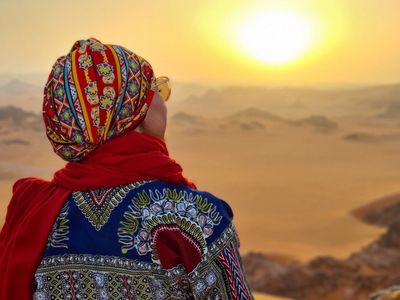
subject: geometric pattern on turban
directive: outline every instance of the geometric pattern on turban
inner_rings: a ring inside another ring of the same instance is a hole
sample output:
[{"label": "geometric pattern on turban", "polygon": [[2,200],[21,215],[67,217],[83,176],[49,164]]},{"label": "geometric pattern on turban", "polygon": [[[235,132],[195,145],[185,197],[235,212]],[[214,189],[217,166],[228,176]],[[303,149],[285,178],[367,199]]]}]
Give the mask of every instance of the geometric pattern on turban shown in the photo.
[{"label": "geometric pattern on turban", "polygon": [[121,46],[108,44],[103,44],[95,38],[76,41],[68,54],[57,59],[52,68],[45,86],[42,114],[46,130],[46,134],[56,154],[68,161],[79,161],[106,141],[127,131],[134,128],[144,119],[154,94],[151,86],[155,79],[154,73],[150,63],[140,56]]}]

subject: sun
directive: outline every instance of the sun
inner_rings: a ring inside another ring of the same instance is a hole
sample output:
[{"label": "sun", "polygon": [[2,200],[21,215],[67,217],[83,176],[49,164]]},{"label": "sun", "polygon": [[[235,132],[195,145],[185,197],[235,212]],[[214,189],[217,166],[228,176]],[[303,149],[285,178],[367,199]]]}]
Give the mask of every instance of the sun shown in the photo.
[{"label": "sun", "polygon": [[294,12],[282,10],[266,10],[257,13],[237,26],[237,36],[240,46],[251,56],[268,64],[277,65],[283,64],[291,61],[297,58],[311,47],[313,40],[313,33],[311,21]]}]

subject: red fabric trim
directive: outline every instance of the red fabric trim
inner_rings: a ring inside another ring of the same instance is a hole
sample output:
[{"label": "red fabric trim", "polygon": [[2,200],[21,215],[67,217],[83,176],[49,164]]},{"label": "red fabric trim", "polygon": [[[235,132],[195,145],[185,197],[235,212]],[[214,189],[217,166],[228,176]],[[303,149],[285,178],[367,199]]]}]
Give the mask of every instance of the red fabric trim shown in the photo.
[{"label": "red fabric trim", "polygon": [[187,272],[189,273],[197,266],[201,259],[202,253],[201,247],[196,240],[179,227],[178,225],[172,224],[167,225],[163,224],[156,227],[152,230],[152,234],[155,247],[161,264],[163,268],[168,269],[175,267],[179,264],[182,264]]},{"label": "red fabric trim", "polygon": [[91,153],[80,162],[70,162],[55,173],[51,182],[31,177],[18,180],[13,184],[13,195],[9,204],[5,223],[0,234],[0,300],[13,299],[24,300],[32,299],[34,288],[34,274],[42,258],[50,232],[62,206],[73,191],[115,186],[141,180],[159,179],[196,188],[195,184],[186,179],[183,175],[181,166],[174,160],[170,158],[164,141],[153,136],[133,131],[129,131],[120,136],[112,138]]}]

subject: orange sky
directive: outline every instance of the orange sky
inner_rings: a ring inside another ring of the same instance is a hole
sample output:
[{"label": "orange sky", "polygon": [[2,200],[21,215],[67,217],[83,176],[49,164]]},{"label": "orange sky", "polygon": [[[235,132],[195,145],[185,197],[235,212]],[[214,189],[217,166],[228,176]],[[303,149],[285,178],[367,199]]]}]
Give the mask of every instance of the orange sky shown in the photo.
[{"label": "orange sky", "polygon": [[[110,1],[99,0],[77,1],[56,1],[0,0],[0,35],[2,39],[0,62],[0,73],[19,73],[48,72],[57,57],[66,53],[77,39],[95,37],[103,42],[123,45],[149,60],[158,75],[167,75],[178,81],[196,81],[210,85],[226,84],[301,85],[371,84],[400,82],[400,36],[396,28],[400,28],[400,0],[320,0],[316,1],[288,0],[263,1],[253,0],[215,0],[158,0],[146,1],[126,0],[115,0],[111,6]],[[272,66],[264,63],[243,52],[235,40],[235,28],[240,20],[250,19],[255,12],[266,11],[271,9],[283,9],[307,18],[318,35],[313,46],[296,59],[285,65]]]}]

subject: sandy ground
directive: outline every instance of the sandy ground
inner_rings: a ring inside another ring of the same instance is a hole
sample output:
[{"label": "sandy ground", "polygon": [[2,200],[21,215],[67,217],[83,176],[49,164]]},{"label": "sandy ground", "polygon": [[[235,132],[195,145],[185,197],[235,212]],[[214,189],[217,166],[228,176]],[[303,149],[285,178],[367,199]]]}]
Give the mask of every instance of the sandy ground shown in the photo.
[{"label": "sandy ground", "polygon": [[[181,163],[185,171],[185,175],[195,181],[200,189],[205,189],[230,202],[235,214],[234,218],[240,235],[242,253],[253,251],[280,253],[306,260],[317,255],[333,255],[339,257],[344,257],[375,238],[383,230],[362,223],[350,216],[349,211],[378,197],[397,192],[400,175],[397,167],[400,161],[397,151],[399,143],[370,144],[350,142],[341,138],[341,133],[329,134],[318,134],[307,128],[283,128],[279,131],[245,131],[234,128],[222,131],[218,130],[193,133],[173,125],[166,134],[171,156]],[[22,176],[39,176],[50,178],[53,171],[62,166],[64,162],[57,158],[41,135],[30,135],[32,146],[2,146],[1,171],[14,170]],[[1,223],[3,222],[6,205],[10,198],[13,180],[2,180],[0,193]]]},{"label": "sandy ground", "polygon": [[283,253],[305,260],[317,255],[333,255],[339,257],[344,257],[375,238],[382,230],[361,223],[349,215],[349,210],[381,196],[398,191],[398,182],[400,175],[397,169],[399,158],[396,151],[399,143],[382,145],[353,143],[340,138],[340,134],[330,135],[319,135],[309,131],[296,129],[272,133],[236,132],[222,134],[218,132],[182,136],[171,133],[169,139],[171,154],[179,158],[185,169],[187,175],[195,180],[200,188],[207,189],[231,203],[240,235],[242,252],[254,251]]},{"label": "sandy ground", "polygon": [[254,293],[253,295],[255,300],[289,300],[291,299],[285,298],[277,297],[269,295],[257,293]]}]

